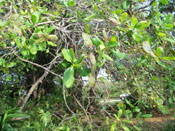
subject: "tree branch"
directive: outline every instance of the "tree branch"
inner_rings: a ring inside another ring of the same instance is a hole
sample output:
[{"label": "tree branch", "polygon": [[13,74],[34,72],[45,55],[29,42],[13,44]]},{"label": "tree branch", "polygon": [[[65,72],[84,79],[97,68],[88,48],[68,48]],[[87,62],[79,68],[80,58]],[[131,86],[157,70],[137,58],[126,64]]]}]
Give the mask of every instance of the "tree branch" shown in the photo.
[{"label": "tree branch", "polygon": [[20,108],[20,111],[22,111],[29,98],[33,92],[35,88],[40,84],[38,83],[42,83],[43,79],[48,75],[50,69],[51,69],[55,62],[57,58],[56,56],[50,63],[50,64],[46,69],[44,73],[32,86],[24,99],[22,104]]}]

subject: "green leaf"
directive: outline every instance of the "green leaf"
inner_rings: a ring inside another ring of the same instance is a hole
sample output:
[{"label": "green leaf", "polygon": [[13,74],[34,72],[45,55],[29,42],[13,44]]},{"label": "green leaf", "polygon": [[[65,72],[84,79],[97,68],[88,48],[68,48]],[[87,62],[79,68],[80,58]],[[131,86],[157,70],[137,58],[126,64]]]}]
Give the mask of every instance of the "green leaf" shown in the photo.
[{"label": "green leaf", "polygon": [[98,50],[99,48],[101,52],[104,48],[105,50],[105,46],[103,41],[101,40],[96,36],[95,37],[97,40],[98,41],[101,43],[98,45]]},{"label": "green leaf", "polygon": [[98,47],[100,45],[100,41],[96,38],[94,37],[95,38],[91,38],[91,40],[93,44],[94,45]]},{"label": "green leaf", "polygon": [[150,26],[151,22],[152,21],[139,21],[141,22],[137,23],[136,28],[140,30],[144,30],[146,28]]},{"label": "green leaf", "polygon": [[128,14],[125,12],[121,14],[120,18],[121,22],[125,21],[128,17]]},{"label": "green leaf", "polygon": [[85,30],[88,35],[90,32],[89,28],[89,24],[86,24],[85,26]]},{"label": "green leaf", "polygon": [[78,68],[78,72],[80,76],[88,76],[91,72],[92,71],[88,68],[86,67],[88,66],[83,66],[80,68]]},{"label": "green leaf", "polygon": [[73,119],[76,124],[77,122],[77,118],[75,113],[73,116]]},{"label": "green leaf", "polygon": [[38,44],[38,50],[42,51],[46,50],[46,44],[47,46],[46,41],[44,41]]},{"label": "green leaf", "polygon": [[37,40],[38,39],[40,38],[38,34],[34,33],[33,35],[33,39]]},{"label": "green leaf", "polygon": [[122,1],[121,6],[123,10],[127,10],[128,9],[130,5],[130,1],[128,0],[123,0],[123,3]]},{"label": "green leaf", "polygon": [[15,66],[16,64],[16,62],[10,62],[10,64],[8,64],[9,69],[10,68]]},{"label": "green leaf", "polygon": [[137,42],[140,42],[142,39],[143,38],[141,34],[137,33],[133,33],[135,34],[132,34],[133,39]]},{"label": "green leaf", "polygon": [[163,67],[166,68],[166,65],[162,62],[160,61],[158,57],[155,58],[155,59],[158,64]]},{"label": "green leaf", "polygon": [[73,0],[69,0],[68,2],[68,6],[71,7],[75,5],[75,1]]},{"label": "green leaf", "polygon": [[169,61],[170,60],[175,60],[175,57],[162,57],[162,59]]},{"label": "green leaf", "polygon": [[55,47],[58,46],[56,44],[50,41],[47,41],[48,45]]},{"label": "green leaf", "polygon": [[92,13],[94,14],[92,14],[88,16],[84,19],[85,22],[89,22],[96,17],[96,14]]},{"label": "green leaf", "polygon": [[53,26],[49,27],[46,31],[46,33],[50,34],[55,28],[56,27]]},{"label": "green leaf", "polygon": [[30,47],[30,52],[32,55],[36,55],[37,53],[37,48],[33,47],[31,49]]},{"label": "green leaf", "polygon": [[122,117],[123,111],[121,109],[118,111],[118,116],[120,120],[121,115]]},{"label": "green leaf", "polygon": [[114,56],[115,56],[120,59],[123,59],[128,57],[128,54],[121,52],[117,49],[118,50],[111,50]]},{"label": "green leaf", "polygon": [[31,17],[31,22],[32,20],[33,24],[35,24],[39,22],[40,14],[39,12],[34,12]]},{"label": "green leaf", "polygon": [[157,57],[161,57],[163,53],[163,48],[161,47],[157,47],[156,51],[156,55]]},{"label": "green leaf", "polygon": [[68,5],[66,1],[67,0],[63,0],[63,4],[67,7],[68,7]]},{"label": "green leaf", "polygon": [[140,131],[141,130],[138,126],[134,125],[132,126],[137,130],[135,131]]},{"label": "green leaf", "polygon": [[124,69],[126,68],[122,65],[124,64],[121,64],[117,59],[115,62],[115,67],[122,70],[123,69]]},{"label": "green leaf", "polygon": [[77,61],[75,59],[75,54],[72,48],[69,49],[69,50],[72,61],[73,62]]},{"label": "green leaf", "polygon": [[117,123],[118,122],[114,121],[110,128],[110,131],[116,131],[117,129]]},{"label": "green leaf", "polygon": [[104,58],[110,61],[114,61],[113,60],[109,55],[103,54],[103,58]]},{"label": "green leaf", "polygon": [[132,17],[132,24],[134,28],[135,26],[138,22],[137,18],[133,16]]},{"label": "green leaf", "polygon": [[99,5],[95,4],[94,3],[93,8],[95,11],[98,11],[98,6]]},{"label": "green leaf", "polygon": [[74,77],[74,68],[73,67],[69,67],[69,69],[68,67],[64,73],[63,78],[63,84],[64,84],[66,88],[71,88],[73,86],[75,78]]},{"label": "green leaf", "polygon": [[121,14],[122,12],[122,10],[118,8],[117,9],[115,12],[117,14]]},{"label": "green leaf", "polygon": [[152,114],[143,114],[142,117],[144,118],[148,118],[152,117]]},{"label": "green leaf", "polygon": [[130,131],[130,130],[125,124],[121,124],[121,126],[124,130],[125,131]]},{"label": "green leaf", "polygon": [[17,113],[13,114],[8,114],[8,119],[17,118],[23,119],[30,118],[30,116],[22,113]]},{"label": "green leaf", "polygon": [[86,57],[87,59],[87,55],[83,54],[82,54],[80,58],[78,58],[77,62],[78,64],[82,63],[82,62]]},{"label": "green leaf", "polygon": [[165,5],[167,5],[169,3],[168,0],[159,0],[159,2]]},{"label": "green leaf", "polygon": [[29,55],[29,51],[28,50],[24,48],[23,50],[22,48],[21,54],[25,57]]},{"label": "green leaf", "polygon": [[120,119],[115,113],[114,115],[117,121],[120,121]]},{"label": "green leaf", "polygon": [[72,59],[71,55],[68,49],[63,49],[62,52],[64,59],[68,60],[67,61],[72,63],[73,62]]},{"label": "green leaf", "polygon": [[166,35],[165,33],[160,32],[159,31],[158,36],[163,37],[167,36]]},{"label": "green leaf", "polygon": [[83,41],[84,39],[84,44],[87,46],[92,47],[92,45],[93,45],[89,35],[85,33],[82,33]]},{"label": "green leaf", "polygon": [[131,120],[122,120],[122,122],[129,124],[133,124],[133,121]]},{"label": "green leaf", "polygon": [[0,58],[0,66],[5,67],[6,67],[6,61],[2,58]]},{"label": "green leaf", "polygon": [[112,36],[110,40],[106,45],[108,48],[115,47],[119,47],[120,45],[121,44],[117,41],[117,37],[116,36]]},{"label": "green leaf", "polygon": [[173,102],[172,98],[170,96],[168,99],[169,104],[172,104]]},{"label": "green leaf", "polygon": [[172,30],[173,28],[173,24],[164,24],[163,26],[162,24],[162,29],[167,30]]}]

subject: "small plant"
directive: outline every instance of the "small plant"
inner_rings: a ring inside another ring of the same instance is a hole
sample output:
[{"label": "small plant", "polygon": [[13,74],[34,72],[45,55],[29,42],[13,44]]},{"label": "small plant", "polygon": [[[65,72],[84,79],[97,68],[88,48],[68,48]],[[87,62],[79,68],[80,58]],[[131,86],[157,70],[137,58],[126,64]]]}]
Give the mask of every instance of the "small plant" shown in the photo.
[{"label": "small plant", "polygon": [[[118,104],[119,110],[117,114],[114,114],[114,115],[116,119],[111,126],[111,129],[109,130],[114,131],[119,130],[119,128],[121,128],[125,131],[130,131],[130,129],[131,127],[138,131],[140,131],[140,128],[135,125],[134,124],[132,120],[130,120],[130,117],[132,117],[132,115],[128,115],[132,113],[130,110],[126,110],[126,106],[122,106],[122,108],[120,104],[119,106]],[[128,118],[126,119],[121,119],[122,115],[126,116]],[[117,123],[119,126],[120,127],[117,127]]]},{"label": "small plant", "polygon": [[39,109],[39,113],[40,119],[44,125],[46,127],[51,121],[51,115],[49,111],[45,112],[44,111],[43,109]]},{"label": "small plant", "polygon": [[9,129],[13,129],[12,124],[14,124],[18,122],[21,122],[26,119],[29,118],[29,115],[27,115],[23,113],[21,113],[19,109],[13,108],[15,109],[11,109],[6,111],[0,115],[0,130],[3,131]]}]

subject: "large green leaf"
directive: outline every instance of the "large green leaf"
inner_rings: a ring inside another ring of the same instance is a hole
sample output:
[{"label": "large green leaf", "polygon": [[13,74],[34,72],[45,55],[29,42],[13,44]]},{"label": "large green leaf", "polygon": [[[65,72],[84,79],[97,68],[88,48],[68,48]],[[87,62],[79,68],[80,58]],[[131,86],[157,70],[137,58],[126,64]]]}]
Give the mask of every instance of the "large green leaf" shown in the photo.
[{"label": "large green leaf", "polygon": [[39,22],[40,14],[39,12],[34,12],[31,17],[31,22],[32,20],[33,24],[35,24]]},{"label": "large green leaf", "polygon": [[75,78],[74,77],[74,68],[73,67],[69,67],[69,69],[68,67],[64,73],[63,78],[63,84],[66,86],[64,87],[71,88],[73,86]]},{"label": "large green leaf", "polygon": [[91,40],[93,44],[94,45],[98,47],[100,45],[100,41],[96,38],[94,37],[95,38],[91,38]]},{"label": "large green leaf", "polygon": [[0,58],[0,66],[5,67],[6,65],[6,61],[2,58]]},{"label": "large green leaf", "polygon": [[104,43],[101,39],[96,36],[94,37],[98,40],[96,41],[99,41],[100,45],[99,43],[98,48],[101,52],[104,48],[105,50],[105,46]]},{"label": "large green leaf", "polygon": [[132,24],[134,28],[135,26],[138,22],[137,18],[133,16],[132,19]]},{"label": "large green leaf", "polygon": [[136,32],[137,33],[132,34],[133,39],[137,42],[140,42],[142,39],[143,38],[141,34]]},{"label": "large green leaf", "polygon": [[130,1],[128,0],[123,0],[122,4],[121,5],[121,6],[123,10],[127,10],[128,9],[130,5]]},{"label": "large green leaf", "polygon": [[72,63],[73,61],[73,60],[70,53],[68,49],[63,49],[62,52],[64,59],[68,60],[67,61]]},{"label": "large green leaf", "polygon": [[150,26],[151,22],[149,21],[139,21],[141,22],[137,23],[136,28],[140,30],[144,30],[146,28]]},{"label": "large green leaf", "polygon": [[121,22],[125,21],[128,17],[128,14],[125,12],[121,14],[120,18]]},{"label": "large green leaf", "polygon": [[161,57],[163,52],[164,51],[162,47],[157,47],[156,51],[156,55],[157,57]]},{"label": "large green leaf", "polygon": [[71,7],[75,5],[75,1],[73,0],[69,0],[68,2],[68,6]]},{"label": "large green leaf", "polygon": [[167,30],[172,30],[173,28],[173,24],[164,24],[163,26],[162,24],[162,29]]},{"label": "large green leaf", "polygon": [[113,47],[119,47],[120,45],[121,44],[117,41],[117,37],[116,36],[112,36],[109,42],[107,44],[106,42],[106,47],[110,48]]},{"label": "large green leaf", "polygon": [[75,59],[75,54],[72,48],[70,48],[69,51],[72,61],[73,62],[77,61]]},{"label": "large green leaf", "polygon": [[24,48],[21,50],[21,54],[25,57],[29,55],[29,50],[28,50]]},{"label": "large green leaf", "polygon": [[37,48],[33,47],[31,49],[30,47],[30,52],[32,55],[36,55],[37,53]]},{"label": "large green leaf", "polygon": [[162,57],[162,59],[169,61],[170,60],[175,60],[175,57]]}]

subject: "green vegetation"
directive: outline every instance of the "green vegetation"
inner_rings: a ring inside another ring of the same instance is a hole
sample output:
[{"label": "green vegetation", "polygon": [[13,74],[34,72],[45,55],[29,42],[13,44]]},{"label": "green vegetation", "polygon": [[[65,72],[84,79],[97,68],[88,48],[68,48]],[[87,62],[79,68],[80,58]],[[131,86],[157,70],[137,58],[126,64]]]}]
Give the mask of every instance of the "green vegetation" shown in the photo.
[{"label": "green vegetation", "polygon": [[[122,130],[127,131],[144,130],[144,119],[153,118],[158,115],[168,117],[171,109],[171,115],[174,116],[175,90],[175,28],[173,0],[113,0],[8,0],[0,0],[0,105],[0,130],[5,131],[26,131],[30,130],[43,131],[51,130],[56,131],[88,130],[111,131]],[[174,124],[168,123],[162,130],[174,129]],[[124,95],[128,97],[123,98]]]}]

